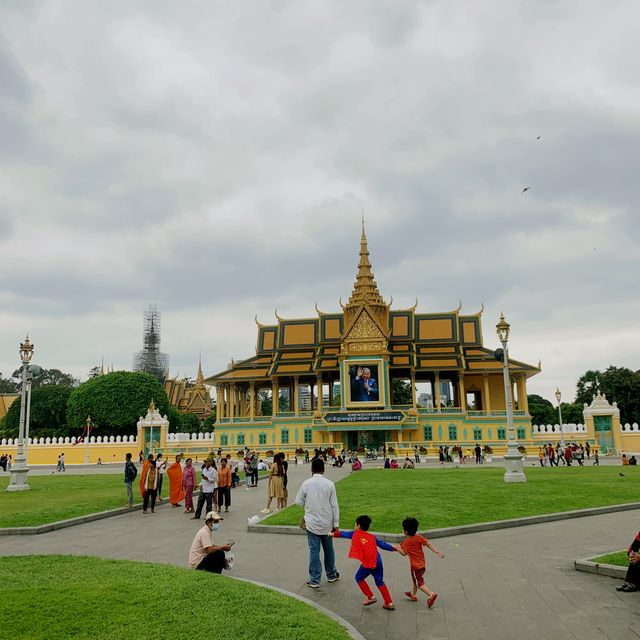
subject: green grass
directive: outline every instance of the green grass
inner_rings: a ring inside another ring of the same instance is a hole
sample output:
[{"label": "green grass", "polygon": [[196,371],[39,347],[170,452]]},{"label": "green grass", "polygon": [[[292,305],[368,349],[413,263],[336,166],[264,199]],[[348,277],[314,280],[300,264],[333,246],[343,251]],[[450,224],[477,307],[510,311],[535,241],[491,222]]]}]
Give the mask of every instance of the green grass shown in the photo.
[{"label": "green grass", "polygon": [[254,640],[258,638],[276,638],[280,640],[317,640],[320,628],[322,640],[348,640],[349,636],[337,622],[329,619],[310,606],[276,592],[222,576],[164,565],[68,556],[3,557],[0,566],[0,627],[12,636],[34,640],[96,639],[107,640],[156,640],[165,636],[174,640],[231,637],[235,640]]},{"label": "green grass", "polygon": [[[6,491],[9,478],[0,479],[0,527],[34,526],[124,506],[126,502],[126,489],[123,479],[123,474],[111,475],[94,474],[84,475],[67,475],[58,474],[47,476],[30,476],[28,480],[31,487],[30,491],[10,493]],[[134,485],[134,499],[140,501],[137,482]]]},{"label": "green grass", "polygon": [[[336,484],[341,513],[340,522],[344,528],[352,528],[356,517],[364,512],[373,519],[372,530],[393,533],[402,533],[401,521],[409,514],[418,519],[421,530],[506,519],[638,501],[640,494],[640,470],[625,467],[624,478],[619,475],[620,467],[526,468],[527,484],[504,484],[502,468],[485,467],[479,468],[466,467],[457,469],[405,470],[367,470],[351,474]],[[297,525],[302,512],[301,508],[293,506],[264,520],[266,525]]]},{"label": "green grass", "polygon": [[608,553],[607,554],[590,559],[590,561],[602,564],[609,564],[619,566],[627,567],[629,564],[629,559],[626,550]]}]

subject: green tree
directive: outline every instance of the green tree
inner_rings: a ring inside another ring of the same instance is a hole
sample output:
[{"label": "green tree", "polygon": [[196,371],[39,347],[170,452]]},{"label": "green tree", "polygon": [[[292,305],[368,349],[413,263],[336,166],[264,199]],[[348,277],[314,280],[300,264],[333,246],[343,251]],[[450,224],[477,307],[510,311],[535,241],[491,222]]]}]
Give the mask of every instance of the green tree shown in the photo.
[{"label": "green tree", "polygon": [[282,394],[279,396],[279,400],[278,405],[279,411],[283,412],[290,411],[290,407],[289,398],[287,395],[282,395]]},{"label": "green tree", "polygon": [[578,379],[576,387],[576,401],[579,405],[590,404],[593,398],[596,394],[601,392],[601,383],[602,373],[599,371],[589,370]]},{"label": "green tree", "polygon": [[10,379],[4,378],[0,373],[0,393],[5,394],[11,394],[19,392],[19,385],[17,381]]},{"label": "green tree", "polygon": [[258,392],[258,402],[260,403],[261,415],[266,416],[272,415],[273,406],[272,399],[270,393],[266,390],[262,390]]},{"label": "green tree", "polygon": [[620,419],[623,424],[627,423],[640,422],[640,372],[636,372],[624,367],[609,366],[604,372],[596,371],[587,371],[577,382],[576,402],[580,407],[585,403],[590,404],[594,395],[599,392],[605,394],[610,403],[616,402],[620,411]]},{"label": "green tree", "polygon": [[577,403],[562,403],[562,418],[564,423],[567,424],[573,423],[574,424],[579,424],[584,422],[583,407]]},{"label": "green tree", "polygon": [[538,425],[555,424],[558,422],[558,412],[550,401],[536,394],[527,395],[528,400],[529,412],[532,419],[532,424]]},{"label": "green tree", "polygon": [[201,431],[201,422],[199,418],[195,415],[190,413],[180,413],[180,431],[184,433],[193,433]]},{"label": "green tree", "polygon": [[[67,425],[67,402],[73,390],[69,387],[54,385],[49,385],[33,389],[31,395],[30,428],[29,434],[34,437],[61,436],[74,435],[76,431],[71,432]],[[18,400],[11,405],[3,422],[3,430],[6,437],[17,437],[19,428],[20,406],[20,401]]]},{"label": "green tree", "polygon": [[138,417],[146,415],[150,401],[153,400],[162,416],[168,414],[169,404],[165,391],[155,377],[141,372],[129,372],[119,371],[100,376],[86,381],[73,391],[67,404],[67,417],[69,425],[77,429],[83,425],[89,414],[95,426],[100,429],[102,435],[124,435],[135,434]]},{"label": "green tree", "polygon": [[[215,412],[210,415],[202,422],[201,429],[204,432],[211,432],[215,431],[216,416]],[[215,405],[214,408],[215,411]]]},{"label": "green tree", "polygon": [[412,404],[413,401],[412,396],[411,384],[400,379],[392,379],[392,404],[398,404],[403,405]]},{"label": "green tree", "polygon": [[[32,387],[33,389],[48,385],[55,385],[69,387],[77,387],[79,384],[79,379],[71,374],[65,373],[58,369],[52,368],[54,369],[42,369],[41,373],[32,379]],[[16,380],[21,378],[21,370],[19,369],[13,372],[13,376]]]}]

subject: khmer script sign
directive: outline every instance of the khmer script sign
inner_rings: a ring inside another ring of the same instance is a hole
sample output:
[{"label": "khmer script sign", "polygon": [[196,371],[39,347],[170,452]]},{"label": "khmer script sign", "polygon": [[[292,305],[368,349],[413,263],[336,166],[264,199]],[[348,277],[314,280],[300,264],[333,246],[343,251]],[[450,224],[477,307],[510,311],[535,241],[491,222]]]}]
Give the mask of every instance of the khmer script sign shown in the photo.
[{"label": "khmer script sign", "polygon": [[361,411],[357,412],[351,412],[331,413],[325,414],[324,419],[329,423],[349,423],[372,422],[401,422],[404,418],[404,414],[399,411]]}]

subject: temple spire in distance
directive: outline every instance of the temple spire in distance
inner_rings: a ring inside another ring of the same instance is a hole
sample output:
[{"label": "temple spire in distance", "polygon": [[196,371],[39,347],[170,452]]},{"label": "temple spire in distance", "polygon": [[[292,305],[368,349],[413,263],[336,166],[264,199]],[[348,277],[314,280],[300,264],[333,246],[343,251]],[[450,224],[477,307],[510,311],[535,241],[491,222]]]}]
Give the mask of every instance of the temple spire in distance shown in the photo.
[{"label": "temple spire in distance", "polygon": [[373,274],[369,256],[368,246],[363,215],[358,268],[356,279],[352,293],[347,304],[347,308],[367,304],[375,306],[379,305],[387,307],[379,291]]},{"label": "temple spire in distance", "polygon": [[204,378],[201,365],[201,354],[200,352],[199,359],[199,363],[197,375],[197,383],[200,387],[204,385]]}]

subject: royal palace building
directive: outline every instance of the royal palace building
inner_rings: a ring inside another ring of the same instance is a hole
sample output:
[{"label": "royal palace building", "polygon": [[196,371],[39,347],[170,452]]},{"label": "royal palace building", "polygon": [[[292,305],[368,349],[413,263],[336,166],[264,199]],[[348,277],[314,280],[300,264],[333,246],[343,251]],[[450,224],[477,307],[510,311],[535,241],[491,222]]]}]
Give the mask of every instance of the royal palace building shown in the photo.
[{"label": "royal palace building", "polygon": [[[457,310],[438,313],[418,313],[415,307],[396,310],[382,298],[373,275],[363,224],[357,273],[351,296],[338,313],[323,313],[316,308],[316,317],[299,319],[277,318],[277,325],[258,325],[256,355],[243,361],[233,361],[226,370],[203,381],[217,390],[216,444],[223,447],[247,446],[261,450],[324,447],[355,449],[386,444],[400,451],[418,446],[431,450],[441,444],[473,447],[477,441],[501,449],[507,445],[506,411],[502,364],[490,349],[483,346],[482,311],[468,316]],[[513,415],[519,441],[529,440],[532,436],[526,389],[527,380],[541,369],[509,358],[515,410]]]}]

